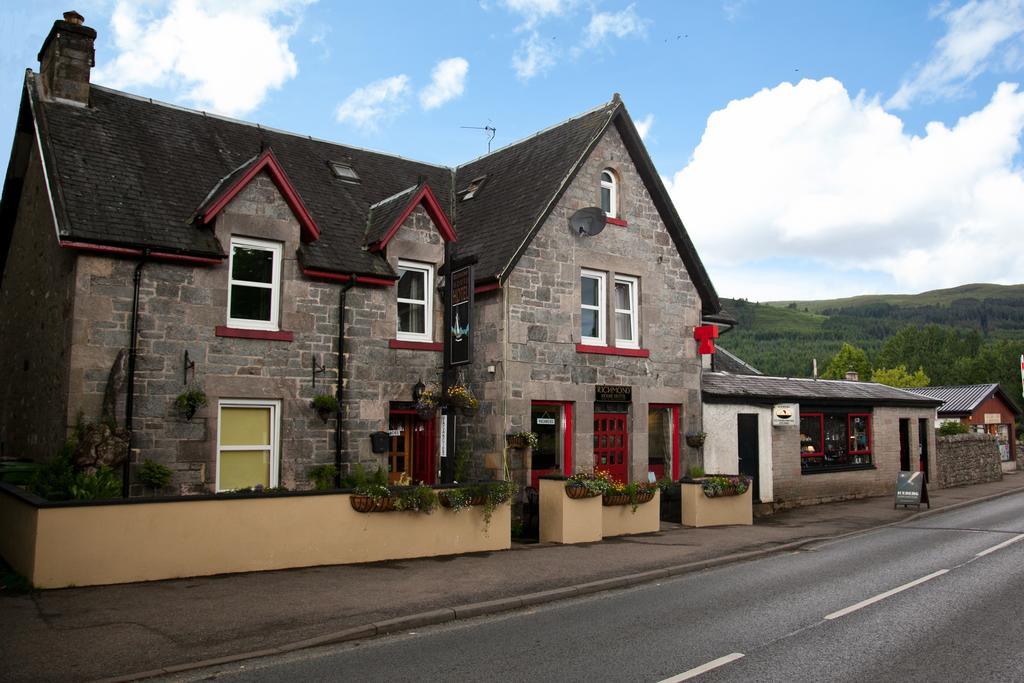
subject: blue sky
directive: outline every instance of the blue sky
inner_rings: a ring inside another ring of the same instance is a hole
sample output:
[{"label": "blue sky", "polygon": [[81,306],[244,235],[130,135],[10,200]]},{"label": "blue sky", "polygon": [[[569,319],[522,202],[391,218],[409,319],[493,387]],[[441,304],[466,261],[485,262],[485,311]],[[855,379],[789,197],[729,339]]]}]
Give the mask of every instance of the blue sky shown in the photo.
[{"label": "blue sky", "polygon": [[[600,104],[621,93],[720,293],[757,300],[819,298],[879,292],[913,292],[977,281],[1024,282],[1024,252],[1018,222],[1024,211],[1024,183],[1018,150],[1024,125],[1024,95],[1018,92],[1024,66],[1024,11],[1019,0],[960,2],[798,2],[743,0],[700,2],[525,0],[354,3],[265,0],[249,3],[174,0],[158,2],[99,2],[74,7],[99,34],[94,83],[305,134],[453,166],[486,152],[485,134],[462,126],[494,126],[496,148]],[[0,8],[0,142],[9,149],[24,68],[37,69],[36,54],[50,26],[69,5],[38,2]]]}]

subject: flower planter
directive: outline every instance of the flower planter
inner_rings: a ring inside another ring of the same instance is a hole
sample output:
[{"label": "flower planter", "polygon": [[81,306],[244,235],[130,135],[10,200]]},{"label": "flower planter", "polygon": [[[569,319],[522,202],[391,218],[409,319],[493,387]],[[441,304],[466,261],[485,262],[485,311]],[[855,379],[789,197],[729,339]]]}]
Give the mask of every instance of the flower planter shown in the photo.
[{"label": "flower planter", "polygon": [[521,437],[506,436],[506,443],[507,447],[512,448],[525,448],[529,445],[525,438]]},{"label": "flower planter", "polygon": [[356,495],[355,494],[350,496],[351,507],[358,512],[365,513],[395,511],[395,498],[391,497],[376,499],[370,496]]},{"label": "flower planter", "polygon": [[[442,491],[438,491],[438,499],[441,506],[447,508],[451,508],[452,504],[446,493]],[[486,502],[486,496],[480,495],[470,497],[468,505],[475,506],[484,505]]]},{"label": "flower planter", "polygon": [[616,505],[604,505],[600,507],[602,534],[605,538],[625,535],[657,532],[660,528],[660,504],[639,504],[643,502],[651,502],[659,497],[659,492],[655,490],[642,494],[638,498],[638,505],[635,509],[628,503],[628,495],[626,504]]},{"label": "flower planter", "polygon": [[566,495],[571,499],[582,499],[594,497],[601,495],[597,492],[589,490],[586,486],[580,485],[571,485],[567,484],[565,487]]},{"label": "flower planter", "polygon": [[[627,494],[607,494],[602,497],[602,503],[604,506],[627,505],[632,505],[631,495]],[[636,500],[637,504],[642,504],[650,502],[654,497],[654,491],[648,491],[637,494]]]},{"label": "flower planter", "polygon": [[682,481],[681,490],[681,517],[683,526],[696,527],[735,525],[751,525],[753,520],[752,509],[752,489],[748,487],[744,494],[709,497],[705,495],[701,480]]}]

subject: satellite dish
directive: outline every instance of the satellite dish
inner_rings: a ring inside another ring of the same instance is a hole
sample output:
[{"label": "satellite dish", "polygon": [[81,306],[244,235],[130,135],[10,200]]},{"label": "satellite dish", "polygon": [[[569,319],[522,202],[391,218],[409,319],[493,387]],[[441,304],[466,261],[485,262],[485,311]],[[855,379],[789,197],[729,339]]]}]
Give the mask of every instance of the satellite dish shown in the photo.
[{"label": "satellite dish", "polygon": [[575,212],[569,219],[569,224],[573,234],[580,236],[595,236],[603,230],[606,224],[606,216],[604,211],[599,207],[586,207]]}]

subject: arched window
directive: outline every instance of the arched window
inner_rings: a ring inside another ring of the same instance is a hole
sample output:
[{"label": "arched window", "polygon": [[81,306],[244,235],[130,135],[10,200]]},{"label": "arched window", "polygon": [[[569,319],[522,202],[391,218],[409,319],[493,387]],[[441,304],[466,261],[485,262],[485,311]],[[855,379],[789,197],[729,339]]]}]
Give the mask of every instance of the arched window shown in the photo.
[{"label": "arched window", "polygon": [[600,184],[601,192],[601,207],[609,218],[617,218],[618,214],[617,208],[618,200],[618,196],[617,179],[615,173],[609,169],[604,169],[601,174],[601,180]]}]

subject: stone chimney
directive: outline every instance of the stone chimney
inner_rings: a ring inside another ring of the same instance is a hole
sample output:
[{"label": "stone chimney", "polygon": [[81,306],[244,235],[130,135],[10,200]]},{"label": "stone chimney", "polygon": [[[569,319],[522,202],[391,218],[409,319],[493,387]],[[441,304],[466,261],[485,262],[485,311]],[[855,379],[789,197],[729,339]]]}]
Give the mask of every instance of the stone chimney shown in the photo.
[{"label": "stone chimney", "polygon": [[848,381],[859,381],[859,375],[857,371],[851,368],[846,373],[844,378]]},{"label": "stone chimney", "polygon": [[64,12],[63,19],[55,21],[38,55],[43,96],[49,98],[88,104],[89,96],[90,70],[94,63],[94,43],[97,31],[84,25],[84,17],[74,11]]}]

